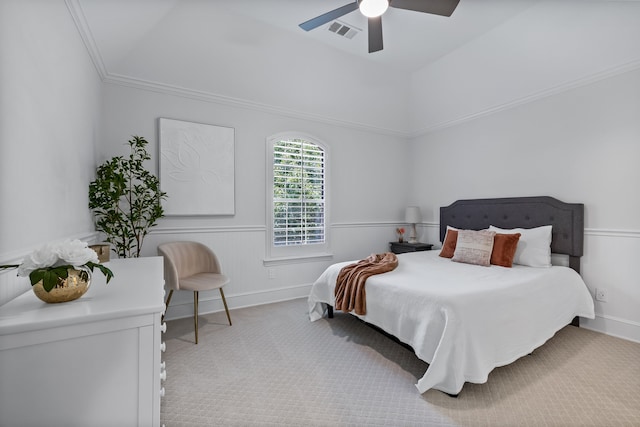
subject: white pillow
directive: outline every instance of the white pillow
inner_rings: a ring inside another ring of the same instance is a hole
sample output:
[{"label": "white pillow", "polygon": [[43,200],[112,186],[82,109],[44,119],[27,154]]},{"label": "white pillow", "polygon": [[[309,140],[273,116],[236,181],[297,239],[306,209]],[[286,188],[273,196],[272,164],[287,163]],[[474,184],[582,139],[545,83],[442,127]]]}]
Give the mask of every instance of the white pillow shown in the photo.
[{"label": "white pillow", "polygon": [[521,233],[514,258],[514,264],[536,267],[551,267],[551,250],[550,246],[552,237],[552,225],[538,227],[529,229],[518,228],[512,229],[503,229],[490,225],[489,230],[507,234]]}]

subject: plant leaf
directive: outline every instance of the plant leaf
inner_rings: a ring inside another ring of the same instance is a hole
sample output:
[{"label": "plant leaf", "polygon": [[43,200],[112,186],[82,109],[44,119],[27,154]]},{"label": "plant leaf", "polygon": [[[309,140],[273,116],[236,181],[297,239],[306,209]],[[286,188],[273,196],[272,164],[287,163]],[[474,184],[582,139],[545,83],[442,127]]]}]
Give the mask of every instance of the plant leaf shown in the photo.
[{"label": "plant leaf", "polygon": [[105,275],[106,279],[106,283],[110,283],[109,282],[114,276],[112,271],[108,268],[101,264],[97,264],[92,262],[89,262],[85,264],[93,273],[93,268],[96,267]]},{"label": "plant leaf", "polygon": [[66,265],[53,268],[43,268],[35,270],[29,274],[31,284],[32,286],[36,284],[42,279],[44,291],[50,292],[57,284],[59,279],[65,279],[68,277],[68,273],[67,269],[72,267],[67,265]]}]

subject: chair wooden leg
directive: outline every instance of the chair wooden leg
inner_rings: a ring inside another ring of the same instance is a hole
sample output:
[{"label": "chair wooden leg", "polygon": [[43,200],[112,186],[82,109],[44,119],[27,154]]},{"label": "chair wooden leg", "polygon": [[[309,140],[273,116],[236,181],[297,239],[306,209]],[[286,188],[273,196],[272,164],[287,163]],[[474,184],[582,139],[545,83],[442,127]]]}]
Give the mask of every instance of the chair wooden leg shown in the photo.
[{"label": "chair wooden leg", "polygon": [[198,291],[194,291],[194,320],[195,340],[195,344],[198,344],[198,295]]},{"label": "chair wooden leg", "polygon": [[232,325],[231,318],[230,320],[230,315],[226,300],[224,294],[223,289],[221,288],[219,288],[221,296],[225,309],[226,313],[230,326]]},{"label": "chair wooden leg", "polygon": [[165,312],[161,317],[161,322],[163,321],[171,299],[174,291],[175,290],[171,289],[167,298],[165,305]]}]

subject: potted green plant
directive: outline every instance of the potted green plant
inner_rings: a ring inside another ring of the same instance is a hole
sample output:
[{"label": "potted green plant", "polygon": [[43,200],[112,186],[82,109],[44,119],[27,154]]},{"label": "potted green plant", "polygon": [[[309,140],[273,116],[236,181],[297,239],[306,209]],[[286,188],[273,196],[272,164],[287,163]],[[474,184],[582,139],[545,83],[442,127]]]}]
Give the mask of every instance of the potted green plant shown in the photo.
[{"label": "potted green plant", "polygon": [[120,258],[138,257],[145,237],[158,220],[164,216],[164,211],[160,201],[167,198],[166,193],[161,191],[158,178],[145,169],[143,163],[151,158],[145,148],[148,143],[144,138],[137,136],[128,141],[131,151],[128,158],[121,156],[114,157],[97,168],[96,178],[89,186],[89,208],[93,210],[95,217],[96,230],[102,232],[106,235],[106,242],[110,243]]}]

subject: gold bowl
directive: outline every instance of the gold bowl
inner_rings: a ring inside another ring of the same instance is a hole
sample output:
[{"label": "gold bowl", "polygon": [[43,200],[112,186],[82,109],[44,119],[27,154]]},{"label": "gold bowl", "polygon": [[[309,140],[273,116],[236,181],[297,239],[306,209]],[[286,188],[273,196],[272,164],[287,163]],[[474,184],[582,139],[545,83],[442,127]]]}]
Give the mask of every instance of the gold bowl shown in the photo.
[{"label": "gold bowl", "polygon": [[72,301],[79,298],[86,293],[90,286],[91,278],[91,272],[84,270],[68,269],[68,277],[64,279],[59,278],[56,286],[48,292],[44,289],[42,280],[32,286],[33,291],[38,298],[47,303],[58,303]]}]

